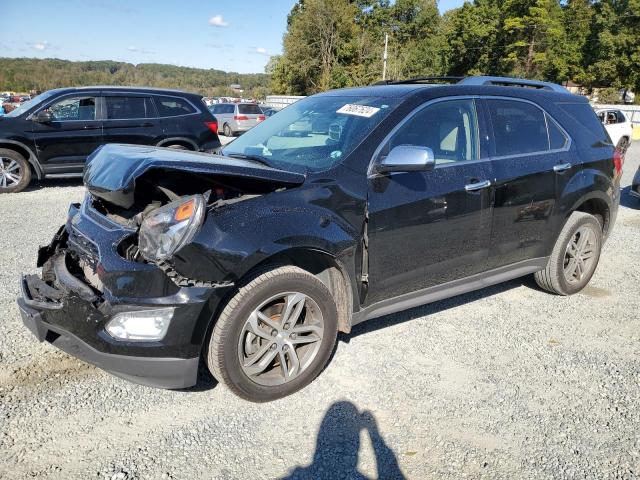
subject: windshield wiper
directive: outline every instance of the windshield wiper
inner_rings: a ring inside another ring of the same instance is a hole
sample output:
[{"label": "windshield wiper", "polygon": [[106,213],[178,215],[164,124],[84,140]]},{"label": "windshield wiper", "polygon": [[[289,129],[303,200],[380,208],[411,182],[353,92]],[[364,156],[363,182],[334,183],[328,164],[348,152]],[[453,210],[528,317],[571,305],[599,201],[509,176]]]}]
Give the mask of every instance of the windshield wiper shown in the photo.
[{"label": "windshield wiper", "polygon": [[234,158],[243,159],[253,161],[269,167],[272,167],[270,163],[268,162],[266,158],[259,155],[250,155],[237,153],[233,153],[225,154],[223,151],[223,155]]}]

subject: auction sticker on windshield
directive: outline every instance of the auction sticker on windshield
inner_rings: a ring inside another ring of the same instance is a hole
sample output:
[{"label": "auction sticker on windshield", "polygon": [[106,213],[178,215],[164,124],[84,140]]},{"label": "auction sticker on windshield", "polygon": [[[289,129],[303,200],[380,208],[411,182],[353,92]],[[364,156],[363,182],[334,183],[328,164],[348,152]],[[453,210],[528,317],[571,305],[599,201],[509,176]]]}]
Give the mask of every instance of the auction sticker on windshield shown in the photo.
[{"label": "auction sticker on windshield", "polygon": [[359,116],[369,118],[378,112],[380,108],[373,107],[365,105],[353,104],[347,104],[342,107],[335,112],[340,113]]}]

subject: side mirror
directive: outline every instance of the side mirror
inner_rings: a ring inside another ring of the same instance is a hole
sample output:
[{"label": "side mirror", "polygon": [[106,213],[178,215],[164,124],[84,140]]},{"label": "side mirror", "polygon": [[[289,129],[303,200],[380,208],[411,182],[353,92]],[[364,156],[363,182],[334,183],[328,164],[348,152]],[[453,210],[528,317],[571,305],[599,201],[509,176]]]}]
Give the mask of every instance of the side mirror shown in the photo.
[{"label": "side mirror", "polygon": [[38,113],[38,114],[33,117],[33,121],[37,122],[38,123],[49,123],[53,121],[54,119],[51,113],[47,110],[43,110],[39,112]]},{"label": "side mirror", "polygon": [[435,160],[433,151],[429,147],[406,145],[400,145],[393,148],[388,155],[381,160],[377,166],[377,171],[381,173],[394,172],[425,171],[430,170],[435,166]]}]

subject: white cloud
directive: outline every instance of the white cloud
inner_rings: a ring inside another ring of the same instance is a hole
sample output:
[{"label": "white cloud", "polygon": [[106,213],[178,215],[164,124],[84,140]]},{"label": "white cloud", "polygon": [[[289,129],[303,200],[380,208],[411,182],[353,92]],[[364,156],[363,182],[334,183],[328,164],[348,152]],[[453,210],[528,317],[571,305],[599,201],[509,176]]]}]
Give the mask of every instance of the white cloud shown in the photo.
[{"label": "white cloud", "polygon": [[43,42],[39,42],[32,45],[32,48],[39,51],[43,51],[50,47],[50,46],[49,42],[45,41],[41,41]]},{"label": "white cloud", "polygon": [[215,15],[209,19],[209,25],[217,27],[226,27],[230,24],[224,20],[222,16],[223,15]]},{"label": "white cloud", "polygon": [[262,47],[257,47],[256,49],[256,53],[263,55],[269,55],[266,49]]},{"label": "white cloud", "polygon": [[139,50],[134,46],[130,46],[126,49],[132,52],[135,52]]}]

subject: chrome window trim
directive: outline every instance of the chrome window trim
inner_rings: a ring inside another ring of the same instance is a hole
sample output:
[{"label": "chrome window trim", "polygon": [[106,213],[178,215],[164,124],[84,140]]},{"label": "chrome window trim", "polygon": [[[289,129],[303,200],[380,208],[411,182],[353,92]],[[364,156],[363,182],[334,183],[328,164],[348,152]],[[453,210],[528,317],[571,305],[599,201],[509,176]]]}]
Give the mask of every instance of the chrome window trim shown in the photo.
[{"label": "chrome window trim", "polygon": [[[481,95],[461,95],[459,96],[449,96],[433,99],[419,105],[406,115],[404,119],[399,123],[388,133],[375,150],[370,161],[367,173],[368,178],[376,177],[380,175],[374,168],[377,159],[382,149],[396,132],[415,115],[425,108],[437,103],[455,100],[477,100],[483,98]],[[443,168],[455,165],[477,163],[490,160],[490,156],[482,157],[482,152],[480,147],[479,116],[477,113],[477,104],[476,106],[476,122],[478,147],[480,158],[473,160],[461,162],[453,162],[445,164],[438,164],[437,161],[433,169]]]},{"label": "chrome window trim", "polygon": [[[401,128],[405,123],[422,109],[439,102],[459,99],[490,100],[501,100],[521,102],[530,104],[542,111],[545,119],[545,126],[547,129],[547,138],[549,134],[547,123],[547,117],[551,119],[565,136],[567,141],[562,149],[547,150],[500,156],[481,156],[485,152],[480,151],[480,158],[475,160],[460,162],[454,162],[443,164],[436,164],[433,169],[446,168],[463,164],[468,165],[488,161],[508,159],[519,157],[537,156],[547,154],[561,153],[570,151],[573,142],[572,138],[559,122],[543,108],[534,102],[529,100],[516,97],[507,96],[485,95],[463,95],[459,96],[448,96],[430,100],[420,105],[414,109],[397,125],[389,132],[375,150],[369,165],[367,172],[367,177],[374,177],[380,175],[373,169],[377,158],[382,149],[399,128]],[[495,145],[495,136],[492,129],[492,140]]]},{"label": "chrome window trim", "polygon": [[[545,119],[545,124],[547,131],[547,137],[550,146],[547,117],[551,119],[565,136],[567,140],[564,147],[560,149],[553,149],[538,151],[497,156],[491,157],[491,160],[498,160],[509,159],[517,157],[537,156],[547,154],[566,152],[570,150],[573,143],[573,140],[566,130],[561,126],[559,122],[543,108],[534,102],[529,100],[515,97],[501,96],[481,96],[481,98],[489,100],[501,100],[521,102],[530,104],[542,111]],[[495,133],[492,137],[495,145]]]}]

